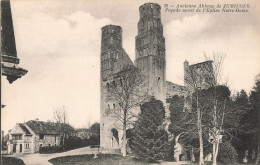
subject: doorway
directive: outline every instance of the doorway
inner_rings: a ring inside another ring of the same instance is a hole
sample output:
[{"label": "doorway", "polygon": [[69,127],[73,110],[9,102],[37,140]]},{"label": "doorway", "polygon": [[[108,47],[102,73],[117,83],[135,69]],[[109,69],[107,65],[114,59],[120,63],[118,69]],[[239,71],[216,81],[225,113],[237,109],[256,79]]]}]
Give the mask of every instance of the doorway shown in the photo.
[{"label": "doorway", "polygon": [[20,154],[22,151],[22,144],[20,144]]},{"label": "doorway", "polygon": [[13,144],[13,153],[16,153],[16,144]]}]

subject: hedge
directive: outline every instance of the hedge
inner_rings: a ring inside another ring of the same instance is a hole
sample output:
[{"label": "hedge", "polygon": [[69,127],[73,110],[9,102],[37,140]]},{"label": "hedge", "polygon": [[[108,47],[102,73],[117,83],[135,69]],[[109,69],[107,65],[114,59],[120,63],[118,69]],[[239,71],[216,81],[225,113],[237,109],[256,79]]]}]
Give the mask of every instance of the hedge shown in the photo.
[{"label": "hedge", "polygon": [[42,154],[56,153],[63,152],[64,151],[63,147],[59,146],[43,146],[45,147],[41,147],[39,150],[39,153]]}]

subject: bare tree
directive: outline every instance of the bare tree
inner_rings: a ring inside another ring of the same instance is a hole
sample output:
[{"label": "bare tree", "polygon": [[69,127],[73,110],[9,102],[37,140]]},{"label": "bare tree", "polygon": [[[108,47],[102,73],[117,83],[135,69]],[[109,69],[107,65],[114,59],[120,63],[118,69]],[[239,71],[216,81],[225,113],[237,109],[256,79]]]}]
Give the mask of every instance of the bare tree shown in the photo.
[{"label": "bare tree", "polygon": [[63,146],[65,142],[65,137],[67,132],[66,125],[68,122],[68,116],[67,111],[66,111],[64,106],[62,106],[54,108],[53,113],[53,117],[61,131],[62,141]]},{"label": "bare tree", "polygon": [[205,108],[201,107],[201,103],[200,92],[202,89],[206,89],[212,87],[217,86],[222,78],[222,65],[226,55],[222,55],[213,53],[213,57],[212,59],[209,57],[204,53],[205,58],[205,62],[198,65],[187,66],[187,64],[186,63],[185,69],[185,73],[184,80],[187,87],[189,91],[195,94],[191,99],[190,105],[196,104],[195,111],[190,112],[194,114],[194,118],[196,122],[197,126],[197,131],[199,138],[200,145],[199,149],[200,153],[199,163],[200,165],[204,164],[203,147],[203,129],[202,122],[203,116],[205,112]]},{"label": "bare tree", "polygon": [[137,115],[134,111],[135,108],[140,106],[140,104],[147,100],[147,92],[145,92],[144,78],[140,70],[132,66],[128,66],[118,73],[117,72],[114,76],[114,80],[107,86],[108,90],[108,94],[107,101],[112,101],[117,103],[121,106],[119,111],[114,111],[114,115],[116,116],[117,122],[120,122],[122,127],[123,132],[122,143],[122,147],[121,151],[123,156],[126,156],[126,144],[127,146],[126,131],[127,127],[132,124],[133,120],[137,117]]},{"label": "bare tree", "polygon": [[248,106],[247,102],[238,104],[233,102],[230,96],[230,91],[227,84],[228,84],[227,79],[223,77],[223,63],[226,55],[224,55],[213,53],[213,56],[211,58],[205,54],[205,59],[214,61],[211,67],[205,67],[205,71],[210,75],[210,79],[206,82],[210,88],[209,90],[205,92],[206,96],[203,97],[202,100],[204,102],[201,107],[207,121],[204,125],[205,129],[205,133],[208,137],[208,141],[212,144],[213,158],[213,165],[217,165],[217,158],[219,150],[219,146],[222,141],[223,135],[229,136],[230,139],[235,138],[232,133],[235,132],[243,131],[241,126],[238,123],[241,118],[246,112]]}]

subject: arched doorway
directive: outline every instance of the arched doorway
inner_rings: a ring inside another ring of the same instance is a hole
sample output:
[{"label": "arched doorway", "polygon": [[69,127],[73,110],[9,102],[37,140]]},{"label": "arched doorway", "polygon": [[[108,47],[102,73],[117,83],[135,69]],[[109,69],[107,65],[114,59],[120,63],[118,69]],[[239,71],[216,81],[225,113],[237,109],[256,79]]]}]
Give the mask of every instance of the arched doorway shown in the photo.
[{"label": "arched doorway", "polygon": [[119,146],[119,142],[118,131],[114,128],[112,128],[111,131],[112,135],[111,142],[111,147],[113,148],[117,148]]}]

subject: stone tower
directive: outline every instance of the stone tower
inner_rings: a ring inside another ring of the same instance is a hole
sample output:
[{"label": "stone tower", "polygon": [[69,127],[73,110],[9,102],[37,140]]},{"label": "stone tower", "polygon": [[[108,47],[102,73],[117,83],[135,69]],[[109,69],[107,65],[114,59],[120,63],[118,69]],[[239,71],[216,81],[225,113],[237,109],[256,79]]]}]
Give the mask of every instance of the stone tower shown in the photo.
[{"label": "stone tower", "polygon": [[136,37],[136,49],[135,64],[137,68],[141,69],[142,73],[144,74],[148,89],[148,93],[150,96],[154,96],[165,103],[166,97],[165,84],[166,86],[165,70],[166,66],[165,57],[165,39],[163,35],[163,27],[161,21],[161,15],[160,11],[161,9],[160,5],[153,3],[146,3],[139,7],[140,17],[138,24],[138,34]]},{"label": "stone tower", "polygon": [[101,54],[101,67],[100,88],[101,92],[100,113],[100,143],[101,147],[106,148],[112,148],[114,149],[119,148],[119,137],[121,133],[118,127],[118,123],[114,122],[116,121],[115,111],[121,110],[117,102],[109,100],[107,100],[108,92],[109,85],[115,80],[114,74],[119,72],[125,67],[133,64],[129,57],[126,53],[122,46],[122,29],[120,26],[112,25],[107,25],[102,28]]}]

